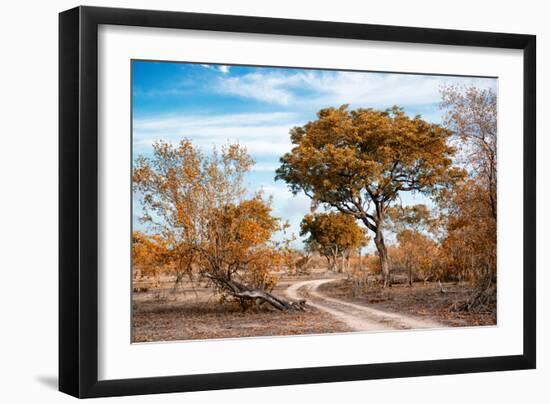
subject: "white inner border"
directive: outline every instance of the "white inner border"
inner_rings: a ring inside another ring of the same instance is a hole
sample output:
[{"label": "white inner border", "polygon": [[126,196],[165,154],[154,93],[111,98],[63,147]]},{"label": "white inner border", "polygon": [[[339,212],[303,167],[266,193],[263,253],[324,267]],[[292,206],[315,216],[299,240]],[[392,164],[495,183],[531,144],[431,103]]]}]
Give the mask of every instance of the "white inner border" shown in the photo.
[{"label": "white inner border", "polygon": [[[519,354],[523,353],[522,276],[523,260],[522,237],[522,199],[516,197],[518,189],[523,189],[522,155],[523,151],[523,55],[521,51],[463,47],[403,44],[350,40],[342,40],[116,26],[100,26],[98,35],[99,179],[99,253],[98,376],[99,380],[237,371],[475,357]],[[130,286],[130,165],[130,59],[142,59],[305,67],[494,76],[499,77],[498,209],[498,326],[417,331],[285,337],[271,337],[142,344],[130,344],[131,293]]]}]

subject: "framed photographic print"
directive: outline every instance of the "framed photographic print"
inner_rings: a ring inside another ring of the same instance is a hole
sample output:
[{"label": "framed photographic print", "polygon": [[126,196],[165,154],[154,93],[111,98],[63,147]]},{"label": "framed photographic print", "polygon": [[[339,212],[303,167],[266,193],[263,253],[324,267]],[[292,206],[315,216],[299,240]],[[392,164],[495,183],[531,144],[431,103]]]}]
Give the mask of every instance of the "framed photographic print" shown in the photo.
[{"label": "framed photographic print", "polygon": [[174,12],[80,7],[60,13],[60,258],[59,389],[78,398],[433,375],[535,368],[536,359],[535,204],[535,36],[525,35]]}]

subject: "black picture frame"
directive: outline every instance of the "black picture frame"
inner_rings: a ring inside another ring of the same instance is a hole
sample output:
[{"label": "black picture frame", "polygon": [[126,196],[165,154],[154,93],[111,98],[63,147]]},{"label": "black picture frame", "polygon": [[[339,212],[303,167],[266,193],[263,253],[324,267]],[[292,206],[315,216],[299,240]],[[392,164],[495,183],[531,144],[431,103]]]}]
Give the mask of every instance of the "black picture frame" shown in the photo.
[{"label": "black picture frame", "polygon": [[[300,384],[510,370],[535,368],[536,362],[536,136],[536,36],[528,35],[418,28],[285,19],[142,10],[86,7],[77,7],[59,14],[59,297],[59,391],[81,398]],[[523,201],[523,355],[506,356],[288,369],[98,381],[98,85],[98,28],[99,24],[234,32],[413,43],[518,49],[523,51],[524,64],[523,91],[523,140],[524,144],[523,167],[524,178]]]}]

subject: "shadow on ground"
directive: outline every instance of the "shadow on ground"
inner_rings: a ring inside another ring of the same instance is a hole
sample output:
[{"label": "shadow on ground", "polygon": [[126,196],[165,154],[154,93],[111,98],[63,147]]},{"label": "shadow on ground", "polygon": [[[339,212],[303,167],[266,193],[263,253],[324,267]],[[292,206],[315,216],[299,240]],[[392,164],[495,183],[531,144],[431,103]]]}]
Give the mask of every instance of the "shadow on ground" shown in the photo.
[{"label": "shadow on ground", "polygon": [[49,375],[51,376],[38,376],[35,378],[38,382],[47,387],[53,389],[57,390],[58,388],[58,380],[57,376],[53,376]]}]

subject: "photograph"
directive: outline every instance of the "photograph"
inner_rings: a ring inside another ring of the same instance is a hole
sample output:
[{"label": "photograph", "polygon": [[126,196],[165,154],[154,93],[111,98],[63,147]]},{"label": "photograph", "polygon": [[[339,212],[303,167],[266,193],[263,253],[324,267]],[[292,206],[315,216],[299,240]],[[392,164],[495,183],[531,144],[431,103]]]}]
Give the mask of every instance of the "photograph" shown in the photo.
[{"label": "photograph", "polygon": [[373,71],[340,70],[304,67],[263,66],[133,59],[131,63],[131,235],[131,343],[261,337],[431,330],[497,326],[497,128],[498,78]]},{"label": "photograph", "polygon": [[68,0],[52,1],[4,2],[2,84],[4,105],[2,149],[2,288],[1,403],[73,404],[80,399],[108,399],[105,404],[332,404],[344,400],[407,404],[526,403],[549,396],[550,364],[550,265],[550,168],[545,155],[550,148],[550,94],[550,24],[541,2],[468,1],[443,6],[437,1],[356,2],[219,0],[157,1],[93,0],[91,6]]}]

